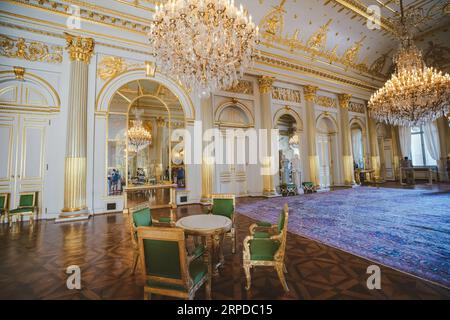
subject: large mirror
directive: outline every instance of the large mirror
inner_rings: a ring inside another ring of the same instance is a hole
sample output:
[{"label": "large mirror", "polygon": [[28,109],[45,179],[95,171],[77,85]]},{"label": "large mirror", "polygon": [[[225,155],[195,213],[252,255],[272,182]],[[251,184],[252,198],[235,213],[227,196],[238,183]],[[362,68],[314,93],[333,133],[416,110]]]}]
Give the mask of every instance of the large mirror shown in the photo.
[{"label": "large mirror", "polygon": [[180,141],[170,142],[172,130],[184,128],[185,124],[185,116],[181,105],[177,97],[163,85],[155,81],[147,79],[143,79],[130,82],[120,88],[113,97],[108,113],[107,168],[107,192],[109,196],[121,195],[126,186],[155,185],[155,184],[174,183],[180,188],[185,188],[186,184],[185,177],[184,149]]}]

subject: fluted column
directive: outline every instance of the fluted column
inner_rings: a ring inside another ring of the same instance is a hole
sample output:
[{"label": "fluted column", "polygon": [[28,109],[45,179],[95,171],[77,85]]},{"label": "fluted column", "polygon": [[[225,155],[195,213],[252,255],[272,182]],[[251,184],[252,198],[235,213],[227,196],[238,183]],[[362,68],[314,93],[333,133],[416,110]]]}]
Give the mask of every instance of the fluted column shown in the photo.
[{"label": "fluted column", "polygon": [[80,36],[73,36],[65,33],[70,60],[69,91],[66,146],[64,186],[64,207],[62,211],[61,218],[78,216],[87,214],[86,195],[86,167],[87,145],[87,108],[88,86],[88,68],[95,44],[93,38],[84,38]]},{"label": "fluted column", "polygon": [[[209,203],[211,200],[211,195],[214,191],[214,169],[215,163],[214,159],[209,155],[211,154],[210,150],[207,150],[211,142],[203,142],[202,167],[202,190],[201,203]],[[201,109],[202,119],[203,133],[207,130],[213,128],[213,109],[211,96],[201,99]],[[205,155],[205,150],[206,152],[207,155]]]},{"label": "fluted column", "polygon": [[[278,150],[272,150],[271,139],[271,129],[273,128],[272,117],[272,93],[274,78],[267,76],[262,76],[259,80],[259,86],[261,106],[261,119],[262,129],[267,129],[267,148],[266,157],[262,160],[262,165],[268,172],[272,166],[276,166],[279,164],[272,163],[274,157],[271,156],[273,152],[278,152]],[[274,184],[274,179],[273,175],[263,175],[263,195],[268,197],[277,195],[277,193]]]},{"label": "fluted column", "polygon": [[345,185],[350,185],[354,184],[354,172],[353,157],[351,147],[351,135],[349,123],[349,115],[348,108],[351,97],[351,94],[339,94],[338,97],[340,109],[341,134],[342,148],[343,163],[344,175],[344,181]]},{"label": "fluted column", "polygon": [[369,117],[368,116],[369,137],[370,143],[371,163],[371,167],[374,171],[375,180],[379,181],[381,178],[381,163],[378,142],[377,137],[376,124],[375,120]]},{"label": "fluted column", "polygon": [[437,118],[436,123],[438,130],[440,148],[439,153],[439,160],[437,161],[440,181],[449,181],[448,171],[447,164],[447,157],[449,152],[447,144],[447,140],[450,135],[447,117],[442,117],[438,119]]},{"label": "fluted column", "polygon": [[310,181],[314,183],[316,186],[320,185],[318,170],[319,163],[316,148],[316,121],[314,105],[316,100],[316,94],[318,87],[308,85],[304,87],[304,93],[306,108],[306,131],[308,151],[308,161],[309,165]]},{"label": "fluted column", "polygon": [[399,170],[400,166],[401,155],[398,126],[391,126],[392,147],[393,156],[394,174],[395,179],[399,179],[399,174],[400,174]]}]

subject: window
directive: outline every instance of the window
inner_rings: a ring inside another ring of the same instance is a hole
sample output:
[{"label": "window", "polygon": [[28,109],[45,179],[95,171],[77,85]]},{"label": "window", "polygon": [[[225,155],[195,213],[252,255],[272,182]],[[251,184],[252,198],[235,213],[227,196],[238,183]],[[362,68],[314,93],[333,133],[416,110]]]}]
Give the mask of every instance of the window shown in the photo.
[{"label": "window", "polygon": [[425,145],[424,132],[422,126],[416,127],[411,127],[411,156],[413,166],[431,166],[436,165],[436,161],[430,155]]}]

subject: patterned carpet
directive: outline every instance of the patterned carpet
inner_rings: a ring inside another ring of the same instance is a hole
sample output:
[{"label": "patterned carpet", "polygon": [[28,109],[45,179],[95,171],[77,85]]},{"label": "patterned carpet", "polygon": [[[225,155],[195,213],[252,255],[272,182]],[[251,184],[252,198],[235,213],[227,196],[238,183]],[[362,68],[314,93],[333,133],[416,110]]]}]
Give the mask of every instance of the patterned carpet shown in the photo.
[{"label": "patterned carpet", "polygon": [[238,212],[255,219],[276,222],[282,205],[287,202],[290,208],[289,231],[374,261],[450,287],[450,188],[438,191],[362,187],[351,189],[345,189],[329,192],[283,198],[274,198],[251,203],[245,203],[238,206]]}]

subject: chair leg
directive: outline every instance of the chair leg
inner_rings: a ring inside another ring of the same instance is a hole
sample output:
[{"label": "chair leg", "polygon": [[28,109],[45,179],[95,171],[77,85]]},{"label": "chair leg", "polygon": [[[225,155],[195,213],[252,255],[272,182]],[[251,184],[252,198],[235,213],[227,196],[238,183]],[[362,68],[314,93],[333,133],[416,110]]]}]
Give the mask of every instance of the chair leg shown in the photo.
[{"label": "chair leg", "polygon": [[135,270],[136,271],[139,258],[139,254],[136,252],[134,252],[133,257],[133,262],[131,274],[135,274]]},{"label": "chair leg", "polygon": [[144,300],[151,300],[151,293],[149,292],[145,292],[144,290]]},{"label": "chair leg", "polygon": [[283,262],[283,271],[284,273],[288,273],[286,266],[285,262],[284,264]]},{"label": "chair leg", "polygon": [[283,266],[281,264],[277,264],[275,267],[276,270],[281,283],[285,292],[289,292],[289,289],[287,285],[283,271]]},{"label": "chair leg", "polygon": [[244,269],[246,277],[246,284],[245,288],[246,290],[250,290],[251,286],[251,279],[250,266],[248,265],[244,265]]},{"label": "chair leg", "polygon": [[208,277],[208,279],[205,283],[205,296],[207,300],[211,300],[211,277]]},{"label": "chair leg", "polygon": [[236,250],[236,234],[234,226],[231,230],[232,240],[232,254],[235,254]]}]

